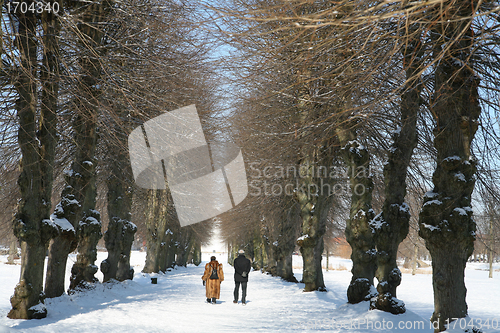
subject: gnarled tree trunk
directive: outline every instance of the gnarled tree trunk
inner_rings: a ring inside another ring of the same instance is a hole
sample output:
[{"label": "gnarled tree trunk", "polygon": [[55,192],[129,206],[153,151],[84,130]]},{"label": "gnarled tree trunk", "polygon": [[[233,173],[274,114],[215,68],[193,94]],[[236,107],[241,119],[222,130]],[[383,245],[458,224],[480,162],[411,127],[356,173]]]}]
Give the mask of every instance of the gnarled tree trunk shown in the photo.
[{"label": "gnarled tree trunk", "polygon": [[424,238],[426,246],[432,257],[434,301],[434,312],[430,321],[439,321],[437,332],[445,330],[445,323],[454,319],[467,316],[466,291],[464,279],[464,271],[468,257],[473,253],[476,225],[472,217],[471,196],[475,181],[474,176],[476,171],[475,162],[471,155],[471,144],[478,126],[477,122],[481,111],[478,99],[478,90],[479,80],[473,71],[473,32],[470,25],[478,2],[462,1],[455,1],[442,12],[442,8],[438,5],[434,8],[435,17],[439,19],[431,31],[431,39],[434,47],[435,69],[435,91],[431,105],[436,124],[434,131],[434,145],[437,151],[437,164],[433,176],[434,189],[425,195],[419,221],[420,235]]},{"label": "gnarled tree trunk", "polygon": [[102,46],[104,30],[104,25],[111,3],[106,0],[101,3],[85,4],[82,21],[78,26],[80,40],[79,69],[78,91],[80,95],[75,99],[74,103],[78,113],[76,123],[74,124],[77,150],[74,164],[78,164],[81,168],[80,181],[83,186],[77,189],[81,208],[81,214],[77,230],[78,246],[77,260],[71,269],[70,289],[85,288],[98,281],[95,275],[98,269],[95,263],[97,256],[97,243],[102,236],[101,229],[100,214],[96,209],[96,163],[95,154],[97,142],[97,123],[100,101],[102,69],[98,48]]},{"label": "gnarled tree trunk", "polygon": [[[323,237],[326,231],[326,221],[327,215],[333,203],[333,197],[331,193],[331,178],[323,178],[317,174],[319,167],[329,167],[332,160],[328,153],[330,149],[328,134],[324,133],[319,138],[314,131],[316,126],[312,125],[320,120],[329,110],[311,100],[318,87],[310,87],[308,83],[303,82],[297,92],[297,111],[298,122],[302,127],[296,136],[301,145],[297,164],[301,173],[297,180],[298,187],[294,192],[294,197],[298,205],[298,210],[301,222],[301,236],[296,240],[303,258],[303,274],[302,281],[305,285],[304,291],[326,291],[321,264],[324,245]],[[298,72],[305,77],[313,76],[309,68]]]},{"label": "gnarled tree trunk", "polygon": [[376,257],[375,242],[373,236],[373,231],[369,223],[374,217],[374,213],[371,207],[372,193],[373,187],[372,180],[369,175],[369,164],[370,160],[369,153],[366,148],[357,141],[357,137],[355,125],[347,123],[342,127],[338,128],[337,133],[342,149],[343,159],[349,170],[350,185],[352,193],[351,200],[350,217],[347,221],[345,234],[346,238],[352,249],[351,257],[353,264],[351,271],[353,275],[347,291],[348,302],[353,304],[368,300],[377,294],[373,284],[376,266]]},{"label": "gnarled tree trunk", "polygon": [[327,291],[323,279],[321,260],[324,247],[323,237],[326,231],[326,221],[327,215],[333,203],[333,198],[330,194],[331,185],[327,187],[328,191],[324,192],[324,179],[315,176],[315,172],[319,166],[318,161],[322,160],[318,155],[316,147],[305,155],[301,163],[301,171],[305,172],[299,180],[300,187],[295,192],[295,196],[298,203],[299,214],[302,224],[301,235],[297,240],[297,245],[299,245],[303,261],[303,276],[302,281],[305,285],[304,291]]},{"label": "gnarled tree trunk", "polygon": [[[107,180],[108,191],[107,195],[108,203],[108,212],[109,220],[108,229],[104,235],[105,244],[108,252],[108,258],[103,261],[100,266],[104,276],[103,281],[105,282],[111,279],[122,281],[129,279],[133,279],[134,270],[130,265],[130,257],[131,249],[137,227],[131,221],[132,193],[133,179],[132,172],[127,145],[128,134],[124,128],[127,128],[127,124],[114,123],[115,142],[108,142],[108,151],[111,157],[108,163],[110,165],[111,173]],[[127,112],[125,107],[121,106],[115,107],[117,115],[121,115],[121,119],[127,119]]]},{"label": "gnarled tree trunk", "polygon": [[[22,155],[20,167],[21,171],[18,181],[21,197],[13,224],[14,233],[21,245],[21,273],[19,282],[11,299],[12,308],[7,317],[14,319],[25,319],[42,318],[46,316],[47,312],[44,305],[43,280],[44,262],[48,241],[57,234],[57,229],[49,219],[52,188],[54,151],[56,134],[55,130],[56,126],[55,105],[46,105],[41,109],[39,125],[37,129],[37,89],[36,85],[37,69],[37,44],[36,40],[37,20],[36,14],[29,11],[18,13],[18,34],[16,38],[16,45],[19,51],[20,61],[19,76],[15,86],[19,96],[16,105],[19,120],[18,141]],[[47,97],[50,87],[44,86],[44,101],[50,103]]]},{"label": "gnarled tree trunk", "polygon": [[420,71],[421,43],[419,36],[421,30],[415,26],[409,32],[403,53],[406,76],[405,88],[401,98],[401,121],[400,126],[393,134],[393,143],[388,155],[388,161],[384,167],[385,199],[381,213],[375,217],[371,224],[375,233],[375,240],[377,248],[377,265],[376,276],[378,280],[377,290],[378,295],[371,304],[372,309],[377,309],[395,314],[403,313],[406,311],[404,303],[396,298],[396,289],[401,281],[401,273],[396,263],[398,247],[408,234],[410,215],[408,206],[404,201],[406,194],[406,179],[407,171],[413,151],[417,143],[416,123],[420,104],[420,86],[418,72]]},{"label": "gnarled tree trunk", "polygon": [[[50,133],[55,133],[57,102],[59,86],[59,64],[60,60],[58,42],[58,38],[60,30],[60,23],[56,14],[45,11],[42,14],[42,23],[44,32],[44,43],[46,50],[44,57],[44,65],[42,70],[41,81],[44,88],[42,92],[42,112],[46,111],[54,124],[52,128],[47,128],[44,130]],[[76,246],[74,229],[68,225],[61,224],[56,210],[55,215],[51,216],[52,220],[57,222],[59,233],[57,237],[51,240],[49,247],[49,254],[45,285],[45,293],[48,298],[60,296],[64,293],[64,282],[66,270],[67,254],[63,249],[73,250]],[[43,168],[48,169],[52,167],[54,160],[54,159],[42,161]],[[52,136],[50,146],[53,151],[55,148],[55,139]],[[52,193],[48,193],[48,187],[44,195],[50,200]],[[65,253],[60,254],[61,250]]]}]

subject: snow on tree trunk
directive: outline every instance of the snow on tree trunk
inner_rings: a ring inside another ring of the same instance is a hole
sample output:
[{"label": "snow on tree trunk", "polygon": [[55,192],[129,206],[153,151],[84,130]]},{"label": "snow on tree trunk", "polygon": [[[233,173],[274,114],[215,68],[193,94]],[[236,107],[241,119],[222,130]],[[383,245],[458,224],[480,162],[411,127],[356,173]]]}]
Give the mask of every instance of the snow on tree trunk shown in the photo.
[{"label": "snow on tree trunk", "polygon": [[118,142],[110,142],[108,149],[112,157],[109,163],[111,167],[111,174],[107,181],[108,191],[107,195],[108,203],[108,212],[109,220],[108,229],[104,235],[105,244],[108,252],[108,258],[103,261],[100,266],[104,276],[103,281],[105,282],[111,279],[122,281],[133,278],[134,270],[130,266],[130,257],[131,249],[137,227],[131,221],[132,191],[132,187],[133,181],[130,160],[126,149],[127,145],[127,135],[117,123],[115,126],[115,133]]},{"label": "snow on tree trunk", "polygon": [[[84,289],[91,288],[91,284],[99,281],[95,276],[99,268],[95,264],[97,257],[97,244],[102,235],[101,231],[100,214],[95,210],[88,210],[84,213],[82,221],[80,221],[77,233],[78,237],[78,242],[77,251],[78,249],[77,259],[71,270],[70,285],[70,290]],[[95,196],[94,198],[94,207],[95,205]]]},{"label": "snow on tree trunk", "polygon": [[[42,131],[47,132],[46,136],[49,143],[49,148],[52,152],[52,158],[42,160],[42,169],[48,170],[44,173],[50,173],[50,184],[53,180],[51,168],[54,162],[56,138],[48,133],[55,133],[57,120],[56,116],[58,92],[59,88],[59,53],[58,38],[60,31],[60,23],[55,13],[42,12],[42,24],[44,32],[44,45],[47,50],[44,54],[44,64],[41,75],[41,80],[43,88],[42,95],[43,102],[41,108],[42,114],[45,113],[52,125],[42,127]],[[60,296],[64,293],[64,282],[66,270],[67,254],[63,249],[74,250],[76,245],[75,238],[74,227],[65,226],[60,224],[57,215],[55,221],[59,231],[58,236],[50,241],[45,287],[45,293],[48,298]],[[44,195],[47,201],[51,202],[52,190],[52,185],[45,187]],[[50,218],[54,221],[54,215]],[[59,237],[64,240],[58,241]]]},{"label": "snow on tree trunk", "polygon": [[61,229],[57,237],[51,240],[49,247],[48,262],[45,285],[45,292],[48,298],[59,297],[64,293],[66,273],[66,266],[68,254],[76,249],[77,245],[76,229],[81,215],[81,203],[80,190],[83,186],[84,179],[80,175],[82,174],[81,165],[73,162],[71,171],[65,173],[65,179],[66,185],[62,192],[60,201],[51,217]]},{"label": "snow on tree trunk", "polygon": [[165,246],[163,253],[164,256],[163,263],[160,267],[160,271],[165,271],[169,268],[171,268],[175,267],[176,256],[177,248],[176,249],[177,236],[171,229],[167,229],[166,233]]},{"label": "snow on tree trunk", "polygon": [[77,226],[78,249],[77,262],[72,266],[70,281],[70,290],[90,287],[89,283],[93,283],[98,281],[95,277],[98,268],[95,264],[97,257],[97,243],[102,236],[101,229],[100,213],[95,210],[96,204],[96,163],[95,154],[97,142],[97,123],[100,102],[99,98],[101,93],[102,64],[98,56],[103,40],[103,24],[106,20],[106,15],[110,8],[111,2],[100,3],[85,4],[82,21],[78,26],[79,32],[79,73],[78,88],[79,96],[75,97],[74,103],[77,109],[78,115],[74,126],[75,130],[77,147],[74,165],[77,164],[81,166],[81,171],[79,175],[72,175],[81,178],[80,182],[83,186],[79,188],[79,195],[82,213]]},{"label": "snow on tree trunk", "polygon": [[447,6],[444,13],[438,4],[434,9],[435,17],[443,18],[433,25],[430,35],[433,45],[433,54],[436,61],[434,76],[435,80],[433,101],[431,101],[431,111],[435,118],[434,143],[437,153],[437,164],[433,176],[434,189],[424,195],[424,201],[419,220],[420,235],[425,241],[426,246],[432,257],[434,301],[434,312],[430,321],[439,321],[437,332],[445,330],[445,323],[454,319],[467,316],[466,291],[464,279],[464,271],[467,260],[473,251],[475,237],[476,225],[472,217],[471,198],[475,183],[476,163],[471,154],[471,144],[478,126],[478,120],[481,110],[478,100],[479,79],[474,75],[473,52],[473,32],[470,25],[475,11],[475,2],[457,1]]},{"label": "snow on tree trunk", "polygon": [[133,223],[126,219],[121,219],[115,215],[110,221],[106,232],[104,236],[106,247],[108,251],[108,258],[101,263],[101,270],[104,275],[103,282],[113,279],[120,281],[122,281],[133,278],[134,270],[130,266],[130,257],[131,249],[137,227]]},{"label": "snow on tree trunk", "polygon": [[377,250],[377,265],[376,276],[378,280],[377,291],[379,296],[371,301],[371,309],[377,309],[395,314],[403,313],[406,311],[404,303],[396,298],[396,289],[401,281],[401,273],[397,265],[397,253],[399,244],[404,240],[408,233],[410,216],[408,205],[404,201],[406,194],[406,179],[407,171],[413,151],[417,143],[416,123],[420,104],[420,87],[418,73],[420,69],[420,62],[421,52],[419,48],[421,44],[419,36],[414,35],[420,31],[417,26],[410,30],[403,54],[406,73],[405,89],[401,97],[401,123],[393,134],[393,144],[388,153],[388,160],[384,167],[385,199],[381,212],[371,223],[373,229]]},{"label": "snow on tree trunk", "polygon": [[180,236],[178,239],[177,255],[176,262],[176,266],[186,267],[188,262],[189,256],[194,246],[194,236],[192,232],[188,227],[183,227],[180,232]]},{"label": "snow on tree trunk", "polygon": [[59,18],[56,13],[48,11],[43,11],[41,15],[41,20],[43,32],[43,42],[44,52],[40,74],[40,81],[42,88],[42,92],[40,110],[40,115],[41,121],[38,135],[42,145],[40,166],[42,176],[42,189],[43,201],[51,206],[53,185],[53,173],[56,147],[57,143],[57,118],[60,76],[59,71],[60,63],[59,46],[60,30],[61,30]]},{"label": "snow on tree trunk", "polygon": [[376,266],[376,257],[375,242],[373,236],[373,231],[369,223],[374,217],[374,213],[371,207],[372,193],[373,187],[372,180],[369,174],[369,166],[370,159],[368,150],[356,140],[357,136],[354,124],[346,124],[345,127],[337,129],[337,133],[342,150],[343,158],[348,168],[352,194],[351,199],[350,217],[347,221],[345,234],[346,238],[352,249],[351,257],[353,264],[351,272],[353,276],[347,291],[348,302],[353,304],[368,300],[377,294],[373,284]]},{"label": "snow on tree trunk", "polygon": [[[46,317],[47,313],[44,303],[43,284],[44,260],[49,240],[57,234],[58,228],[49,220],[50,210],[50,195],[52,191],[52,164],[47,163],[54,160],[55,120],[55,109],[48,109],[44,107],[41,111],[39,126],[37,126],[37,91],[36,82],[33,78],[37,77],[37,39],[35,38],[37,29],[37,14],[28,12],[18,14],[18,34],[15,41],[21,61],[17,80],[14,84],[20,98],[16,102],[17,115],[19,120],[18,141],[22,156],[20,166],[20,173],[18,181],[21,197],[13,224],[14,235],[18,238],[21,246],[21,270],[20,279],[10,300],[13,307],[7,315],[12,319],[34,319]],[[44,97],[45,102],[49,101]]]},{"label": "snow on tree trunk", "polygon": [[29,242],[21,241],[21,273],[20,282],[16,285],[14,294],[10,300],[12,307],[7,316],[12,319],[39,319],[47,317],[47,311],[43,303],[44,298],[43,289],[43,275],[46,246],[42,243],[35,243],[30,240]]},{"label": "snow on tree trunk", "polygon": [[73,230],[70,235],[60,235],[51,241],[49,248],[49,255],[47,267],[45,286],[45,293],[48,298],[58,297],[64,294],[65,290],[65,285],[67,258],[68,254],[76,248],[76,238]]}]

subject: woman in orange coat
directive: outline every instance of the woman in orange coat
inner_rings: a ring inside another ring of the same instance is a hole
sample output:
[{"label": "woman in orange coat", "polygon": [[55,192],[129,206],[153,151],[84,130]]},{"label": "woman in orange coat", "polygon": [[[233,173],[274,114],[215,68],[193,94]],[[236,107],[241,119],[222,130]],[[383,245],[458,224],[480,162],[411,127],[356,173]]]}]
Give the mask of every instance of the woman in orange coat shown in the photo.
[{"label": "woman in orange coat", "polygon": [[[220,283],[224,280],[224,276],[222,266],[222,264],[218,263],[215,256],[212,256],[210,262],[206,264],[205,269],[204,275],[202,277],[203,283],[206,287],[206,297],[208,303],[216,304],[216,299],[220,299]],[[217,278],[214,279],[215,275],[215,272],[217,272]]]}]

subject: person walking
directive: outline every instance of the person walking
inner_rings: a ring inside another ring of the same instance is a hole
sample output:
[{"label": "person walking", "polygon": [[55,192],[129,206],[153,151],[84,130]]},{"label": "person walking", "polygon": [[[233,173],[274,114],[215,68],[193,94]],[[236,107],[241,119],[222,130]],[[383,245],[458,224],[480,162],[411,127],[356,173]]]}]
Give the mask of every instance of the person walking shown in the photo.
[{"label": "person walking", "polygon": [[206,288],[206,299],[208,303],[216,304],[216,300],[220,298],[220,283],[224,280],[224,276],[222,264],[218,263],[215,256],[212,256],[210,262],[205,265],[205,270],[203,276],[202,275],[203,284]]},{"label": "person walking", "polygon": [[251,264],[250,260],[246,258],[244,250],[238,250],[238,257],[234,261],[233,265],[235,270],[234,277],[235,282],[234,297],[233,303],[237,304],[239,296],[239,290],[240,284],[242,291],[242,304],[246,305],[246,294],[248,278],[248,275],[251,269]]}]

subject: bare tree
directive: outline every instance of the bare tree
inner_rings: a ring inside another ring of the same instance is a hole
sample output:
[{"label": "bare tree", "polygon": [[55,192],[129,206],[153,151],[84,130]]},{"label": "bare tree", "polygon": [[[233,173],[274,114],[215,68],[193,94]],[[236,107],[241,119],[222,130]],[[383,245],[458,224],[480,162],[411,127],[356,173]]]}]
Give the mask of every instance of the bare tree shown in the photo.
[{"label": "bare tree", "polygon": [[385,194],[385,199],[382,212],[375,217],[371,223],[375,232],[375,240],[377,248],[377,267],[376,276],[379,282],[377,287],[378,295],[376,301],[372,302],[371,307],[396,314],[405,312],[405,304],[396,299],[396,289],[401,281],[401,274],[396,263],[398,246],[408,234],[410,217],[409,207],[404,201],[406,194],[406,177],[408,168],[413,151],[417,143],[417,118],[420,107],[420,93],[421,85],[419,73],[422,69],[423,46],[420,36],[421,29],[419,25],[409,22],[413,17],[409,14],[403,26],[403,64],[406,76],[406,80],[403,93],[401,95],[401,118],[398,128],[393,134],[394,141],[388,155],[388,161],[384,168]]},{"label": "bare tree", "polygon": [[[471,154],[471,146],[477,127],[477,121],[481,112],[478,93],[479,80],[474,71],[474,38],[471,26],[472,19],[477,9],[477,5],[454,0],[444,8],[435,5],[430,12],[431,18],[430,35],[435,59],[434,80],[434,94],[430,107],[435,118],[434,145],[437,151],[437,164],[433,177],[434,189],[426,194],[420,217],[420,235],[426,240],[426,245],[432,256],[434,299],[435,310],[431,320],[440,324],[436,331],[443,331],[447,322],[467,315],[466,292],[464,273],[466,263],[473,250],[476,226],[472,218],[471,197],[474,186],[475,162]],[[453,16],[453,20],[445,19]]]},{"label": "bare tree", "polygon": [[28,12],[11,15],[9,19],[17,21],[17,29],[15,37],[15,44],[20,58],[16,69],[18,77],[14,83],[18,94],[16,106],[19,119],[18,140],[22,155],[21,162],[21,171],[18,182],[21,194],[21,199],[14,222],[14,233],[21,243],[22,257],[20,280],[11,299],[12,308],[7,317],[14,319],[45,318],[47,311],[43,304],[43,275],[45,254],[49,240],[56,234],[57,230],[49,219],[52,188],[52,162],[54,158],[56,109],[57,92],[56,88],[57,80],[57,62],[53,60],[56,50],[54,37],[49,35],[58,32],[53,30],[55,19],[52,15],[44,15],[44,40],[47,44],[44,49],[44,69],[42,73],[42,102],[43,106],[39,112],[36,79],[38,75],[38,69],[36,56],[39,46],[37,42],[37,18],[35,13]]}]

